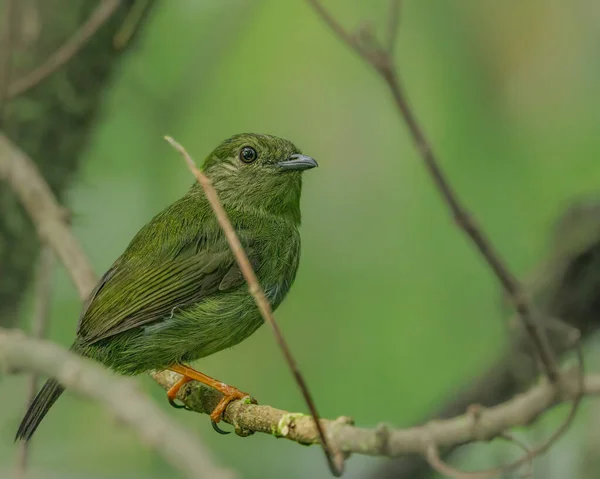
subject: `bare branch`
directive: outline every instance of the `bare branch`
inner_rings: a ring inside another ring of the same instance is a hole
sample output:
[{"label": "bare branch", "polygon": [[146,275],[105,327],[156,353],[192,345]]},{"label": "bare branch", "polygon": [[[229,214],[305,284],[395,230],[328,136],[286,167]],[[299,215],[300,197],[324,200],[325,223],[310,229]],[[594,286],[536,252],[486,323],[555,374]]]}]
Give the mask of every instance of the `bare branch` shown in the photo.
[{"label": "bare branch", "polygon": [[193,160],[184,148],[171,137],[164,137],[184,158],[189,168],[203,189],[208,200],[216,216],[245,279],[248,285],[250,294],[254,297],[257,306],[264,320],[272,328],[277,342],[299,387],[317,426],[318,433],[332,474],[340,477],[344,469],[344,457],[333,449],[326,437],[324,428],[321,424],[314,400],[291,352],[278,325],[275,320],[271,307],[260,285],[253,268],[227,215],[209,178],[198,169]]},{"label": "bare branch", "polygon": [[135,382],[130,379],[118,376],[92,361],[74,354],[48,341],[26,337],[21,331],[16,330],[12,331],[0,329],[0,366],[5,370],[26,370],[55,378],[68,389],[99,402],[112,414],[117,421],[133,429],[144,442],[159,453],[174,467],[191,479],[211,478],[226,479],[234,477],[232,472],[213,466],[211,457],[203,446],[194,435],[173,421],[143,393],[138,388]]},{"label": "bare branch", "polygon": [[393,53],[399,29],[400,21],[400,13],[402,0],[390,0],[387,37],[386,48],[387,52],[391,55]]},{"label": "bare branch", "polygon": [[41,65],[23,77],[16,80],[10,84],[8,91],[8,98],[13,98],[23,93],[33,87],[58,70],[83,48],[88,41],[98,30],[112,15],[116,11],[122,0],[101,0],[97,7],[86,21],[73,35],[69,40],[65,43]]},{"label": "bare branch", "polygon": [[[471,411],[447,420],[435,420],[423,425],[405,429],[393,429],[382,426],[372,429],[353,427],[351,418],[343,417],[333,420],[320,419],[332,442],[345,454],[354,453],[375,456],[398,457],[415,454],[427,455],[432,443],[439,449],[477,441],[488,441],[503,434],[508,428],[531,425],[541,414],[564,401],[573,401],[577,399],[580,389],[580,375],[578,369],[573,369],[561,374],[562,396],[556,397],[554,385],[543,379],[536,386],[504,403],[490,408],[481,408],[476,419]],[[277,409],[270,406],[251,404],[234,400],[226,410],[223,420],[235,427],[236,431],[242,435],[257,432],[269,434],[304,444],[316,444],[320,442],[313,418],[309,415],[294,413]],[[197,382],[190,382],[179,390],[177,398],[192,411],[210,414],[222,396],[217,392]],[[153,372],[153,377],[166,391],[182,377],[178,374],[170,371]],[[583,392],[587,395],[600,395],[600,374],[586,376]],[[528,456],[523,462],[529,462]],[[536,454],[540,452],[531,450]]]},{"label": "bare branch", "polygon": [[519,283],[509,270],[485,234],[476,224],[449,183],[408,101],[400,82],[397,69],[389,51],[377,44],[376,40],[368,34],[364,34],[358,39],[349,34],[325,9],[319,0],[306,0],[340,39],[358,53],[362,59],[375,69],[386,83],[397,107],[409,130],[418,151],[433,181],[446,203],[457,224],[471,240],[510,297],[536,347],[546,374],[552,382],[556,382],[559,376],[557,361],[550,347],[544,330],[539,325],[532,308],[523,292]]},{"label": "bare branch", "polygon": [[[50,309],[52,285],[52,274],[54,270],[55,258],[53,251],[48,246],[44,246],[41,250],[35,284],[33,315],[31,327],[31,336],[37,339],[45,338],[50,314]],[[17,468],[15,474],[15,478],[20,478],[25,479],[29,452],[29,441],[23,441],[19,443],[17,459]],[[28,379],[25,403],[25,411],[34,398],[38,387],[39,377],[37,373],[33,372]]]},{"label": "bare branch", "polygon": [[123,23],[113,38],[113,44],[116,49],[123,49],[129,42],[133,36],[148,8],[150,4],[150,0],[136,0],[132,7],[130,9]]},{"label": "bare branch", "polygon": [[517,438],[512,434],[505,432],[500,437],[503,439],[516,445],[530,457],[530,460],[527,465],[528,469],[526,473],[523,473],[522,478],[528,477],[533,478],[534,468],[532,451],[526,443],[522,441]]}]

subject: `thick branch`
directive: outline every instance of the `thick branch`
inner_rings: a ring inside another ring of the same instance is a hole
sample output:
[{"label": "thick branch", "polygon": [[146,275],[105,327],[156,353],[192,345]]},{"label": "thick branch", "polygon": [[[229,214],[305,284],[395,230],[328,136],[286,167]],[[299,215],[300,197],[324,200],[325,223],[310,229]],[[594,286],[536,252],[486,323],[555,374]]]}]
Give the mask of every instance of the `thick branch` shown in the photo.
[{"label": "thick branch", "polygon": [[[412,454],[426,455],[432,445],[443,448],[475,441],[490,440],[501,435],[509,428],[529,425],[544,412],[563,401],[576,400],[579,389],[578,371],[574,370],[562,375],[562,397],[556,397],[556,388],[546,380],[508,401],[492,408],[477,408],[477,413],[469,412],[447,420],[435,420],[424,425],[405,429],[392,429],[382,426],[372,429],[355,427],[349,418],[342,417],[335,420],[321,420],[329,438],[342,452],[379,456],[397,457]],[[319,444],[319,437],[311,416],[281,410],[268,406],[235,401],[227,408],[223,420],[234,426],[237,432],[242,435],[258,432],[270,434],[304,444]],[[210,414],[221,397],[220,393],[196,382],[191,382],[180,389],[177,397],[192,411]],[[181,378],[179,374],[168,371],[152,373],[155,380],[167,391]],[[585,380],[585,394],[590,395],[600,395],[600,375],[589,375]]]},{"label": "thick branch", "polygon": [[85,396],[96,400],[114,415],[115,419],[133,429],[146,444],[164,456],[167,461],[182,472],[189,478],[233,478],[233,473],[213,466],[208,453],[196,437],[173,421],[138,389],[134,381],[120,377],[100,366],[92,361],[71,353],[50,342],[26,337],[21,331],[0,330],[0,365],[6,370],[26,370],[55,378],[64,386]]}]

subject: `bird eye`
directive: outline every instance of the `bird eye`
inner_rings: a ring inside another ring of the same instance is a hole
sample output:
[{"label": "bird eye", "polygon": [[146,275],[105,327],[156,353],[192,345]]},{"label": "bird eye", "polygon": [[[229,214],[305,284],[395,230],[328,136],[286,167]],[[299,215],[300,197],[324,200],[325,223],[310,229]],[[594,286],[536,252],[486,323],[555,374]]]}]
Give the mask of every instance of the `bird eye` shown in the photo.
[{"label": "bird eye", "polygon": [[251,163],[257,159],[257,153],[255,149],[251,147],[246,146],[241,149],[239,155],[240,160],[245,163]]}]

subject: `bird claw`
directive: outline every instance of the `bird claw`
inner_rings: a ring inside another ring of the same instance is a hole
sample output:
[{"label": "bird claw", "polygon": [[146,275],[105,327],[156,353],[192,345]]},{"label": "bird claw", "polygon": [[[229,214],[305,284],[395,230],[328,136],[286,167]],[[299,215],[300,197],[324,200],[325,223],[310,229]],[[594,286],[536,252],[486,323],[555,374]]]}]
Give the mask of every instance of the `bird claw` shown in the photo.
[{"label": "bird claw", "polygon": [[192,409],[186,405],[184,404],[177,404],[174,399],[168,398],[169,403],[173,408],[178,409],[185,409],[183,410],[191,411]]},{"label": "bird claw", "polygon": [[213,430],[222,435],[227,435],[231,433],[231,431],[225,431],[221,429],[215,421],[211,419],[211,423]]}]

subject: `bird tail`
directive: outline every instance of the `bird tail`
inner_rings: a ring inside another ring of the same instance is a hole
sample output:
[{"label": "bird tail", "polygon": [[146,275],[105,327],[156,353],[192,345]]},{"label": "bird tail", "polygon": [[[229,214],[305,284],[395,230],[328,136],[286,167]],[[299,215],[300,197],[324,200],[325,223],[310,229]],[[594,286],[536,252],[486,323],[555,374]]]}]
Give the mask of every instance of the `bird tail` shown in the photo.
[{"label": "bird tail", "polygon": [[60,385],[55,379],[49,379],[38,393],[30,405],[18,429],[15,440],[23,440],[27,441],[31,438],[48,411],[64,391],[64,387]]}]

